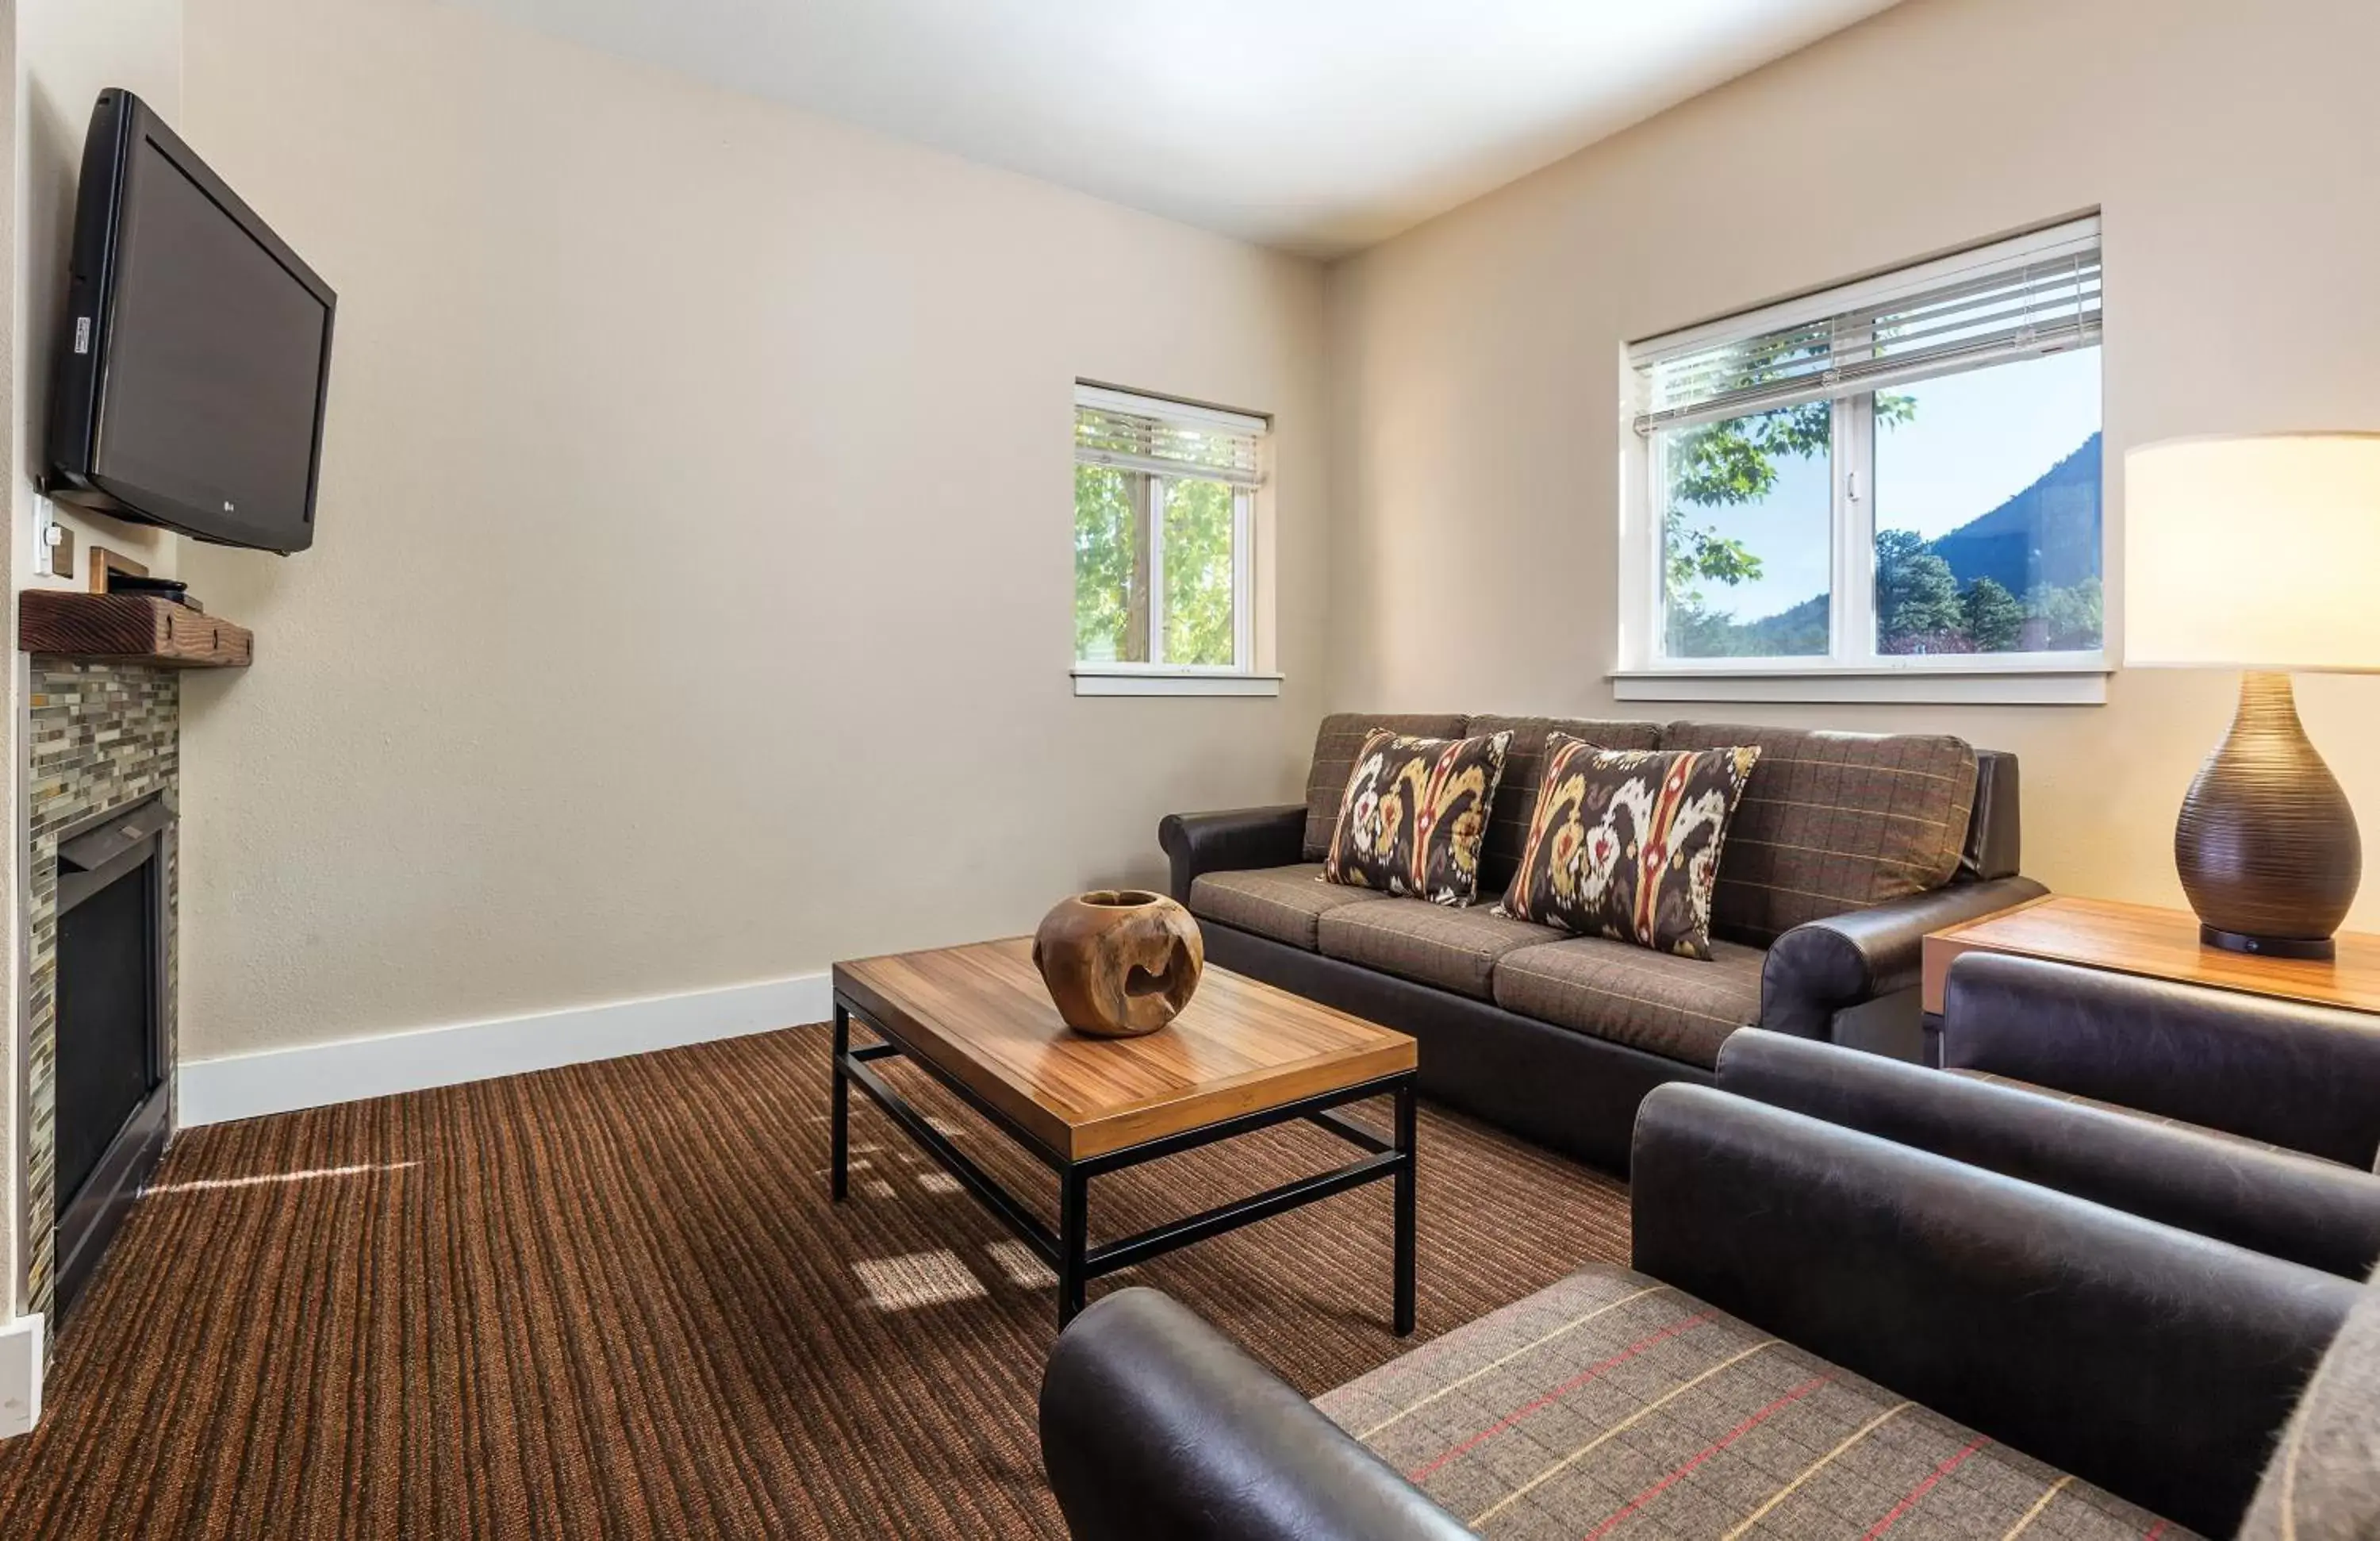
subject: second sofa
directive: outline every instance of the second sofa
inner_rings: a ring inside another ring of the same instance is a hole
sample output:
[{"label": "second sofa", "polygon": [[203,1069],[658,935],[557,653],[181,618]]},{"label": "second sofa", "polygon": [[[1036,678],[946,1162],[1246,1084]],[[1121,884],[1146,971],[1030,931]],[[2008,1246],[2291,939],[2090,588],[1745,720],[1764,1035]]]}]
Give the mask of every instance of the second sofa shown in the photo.
[{"label": "second sofa", "polygon": [[[1328,717],[1318,732],[1303,804],[1166,817],[1160,827],[1175,895],[1200,919],[1209,961],[1413,1035],[1420,1042],[1422,1091],[1541,1144],[1614,1171],[1624,1170],[1636,1106],[1654,1086],[1675,1081],[1709,1084],[1721,1043],[1751,1025],[1914,1056],[1920,1042],[1915,989],[1924,934],[2036,897],[2044,888],[2021,875],[2017,761],[1946,736],[1849,734],[1741,725],[1434,714]],[[1713,959],[1701,962],[1505,918],[1492,913],[1525,843],[1548,734],[1555,731],[1618,750],[1755,745],[1762,750],[1726,836],[1712,913]],[[1459,909],[1318,880],[1354,758],[1374,727],[1435,738],[1511,734],[1480,862],[1480,902]]]}]

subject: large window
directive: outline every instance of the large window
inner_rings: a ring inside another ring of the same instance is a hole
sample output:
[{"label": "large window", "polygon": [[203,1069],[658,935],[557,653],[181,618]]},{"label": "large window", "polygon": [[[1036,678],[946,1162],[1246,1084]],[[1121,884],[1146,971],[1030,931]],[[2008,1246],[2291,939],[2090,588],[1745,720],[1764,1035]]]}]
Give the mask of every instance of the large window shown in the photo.
[{"label": "large window", "polygon": [[2091,670],[2100,664],[2102,566],[2098,227],[2095,218],[1631,347],[1626,369],[1635,413],[1623,525],[1622,675],[1734,676]]},{"label": "large window", "polygon": [[1075,620],[1077,676],[1250,674],[1255,668],[1251,583],[1254,515],[1267,422],[1261,418],[1086,384],[1077,386],[1075,444]]}]

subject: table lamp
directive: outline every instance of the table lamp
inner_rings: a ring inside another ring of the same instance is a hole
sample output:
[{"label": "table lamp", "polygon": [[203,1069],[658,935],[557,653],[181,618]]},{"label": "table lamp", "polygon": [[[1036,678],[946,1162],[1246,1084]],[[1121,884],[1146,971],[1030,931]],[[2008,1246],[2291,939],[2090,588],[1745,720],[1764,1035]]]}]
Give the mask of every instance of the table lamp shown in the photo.
[{"label": "table lamp", "polygon": [[2350,804],[2298,720],[2289,676],[2294,671],[2380,672],[2380,433],[2294,433],[2169,441],[2134,448],[2125,457],[2124,664],[2244,671],[2239,705],[2228,735],[2200,769],[2182,805],[2174,840],[2177,868],[2206,944],[2251,953],[2327,960],[2361,880],[2360,840]]}]

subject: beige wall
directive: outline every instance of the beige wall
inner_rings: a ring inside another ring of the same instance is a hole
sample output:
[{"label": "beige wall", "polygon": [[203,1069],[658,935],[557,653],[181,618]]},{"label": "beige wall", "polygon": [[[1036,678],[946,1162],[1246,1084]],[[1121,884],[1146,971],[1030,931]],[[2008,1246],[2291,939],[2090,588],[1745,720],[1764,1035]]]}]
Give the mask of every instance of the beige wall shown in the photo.
[{"label": "beige wall", "polygon": [[[1095,881],[1158,878],[1154,824],[1164,811],[1293,793],[1320,698],[1323,535],[1319,268],[414,0],[188,0],[185,135],[341,292],[318,548],[288,560],[189,545],[183,572],[213,610],[256,627],[256,666],[188,682],[185,733],[184,1050],[189,1059],[792,975],[856,953],[1028,929],[1055,897]],[[1079,374],[1277,414],[1278,658],[1290,681],[1280,700],[1080,700],[1071,695],[1071,383]]]},{"label": "beige wall", "polygon": [[[1613,665],[1619,352],[1623,342],[2096,206],[2103,210],[2106,272],[2105,418],[2111,467],[2127,445],[2181,433],[2314,427],[2379,428],[2380,103],[2368,76],[2380,49],[2380,6],[2349,0],[1913,0],[1876,19],[1699,99],[1334,269],[1330,314],[1338,539],[1331,568],[1335,705],[1687,716],[1949,731],[2022,756],[2028,868],[2060,890],[2180,904],[2169,856],[2173,815],[2190,776],[2228,721],[2234,677],[2125,671],[2101,708],[1614,706],[1605,675]],[[2380,845],[2380,679],[2315,677],[2300,682],[2303,716]],[[2351,923],[2380,928],[2380,881],[2372,882]],[[2112,524],[2122,497],[2119,469],[2107,488]]]}]

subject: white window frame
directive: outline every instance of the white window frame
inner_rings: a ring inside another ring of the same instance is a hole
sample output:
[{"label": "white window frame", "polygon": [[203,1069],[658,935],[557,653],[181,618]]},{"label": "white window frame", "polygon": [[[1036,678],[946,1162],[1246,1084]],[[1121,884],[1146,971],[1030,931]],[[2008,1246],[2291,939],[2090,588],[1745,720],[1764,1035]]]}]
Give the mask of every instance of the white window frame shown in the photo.
[{"label": "white window frame", "polygon": [[1645,358],[1749,337],[1864,309],[1947,281],[1964,269],[2020,260],[2100,233],[2096,215],[1869,279],[1624,346],[1621,349],[1619,665],[1609,677],[1620,700],[1960,703],[2102,705],[2112,663],[2105,640],[2116,631],[2114,552],[2107,520],[2102,519],[2103,646],[2096,650],[1897,655],[1876,648],[1873,392],[1834,401],[1830,514],[1830,649],[1828,657],[1670,658],[1664,651],[1661,440],[1637,431],[1636,419],[1651,404],[1645,400]]},{"label": "white window frame", "polygon": [[[1257,573],[1256,556],[1260,505],[1270,479],[1262,473],[1270,454],[1271,420],[1259,415],[1078,381],[1073,405],[1157,419],[1171,423],[1244,435],[1255,440],[1260,468],[1258,484],[1232,488],[1233,661],[1228,665],[1075,661],[1071,673],[1077,697],[1180,696],[1275,697],[1282,677],[1259,666],[1259,649],[1266,640],[1257,623]],[[1165,634],[1164,530],[1166,498],[1172,480],[1207,479],[1186,466],[1180,475],[1146,467],[1149,532],[1148,606],[1147,651],[1152,660],[1163,656]]]}]

